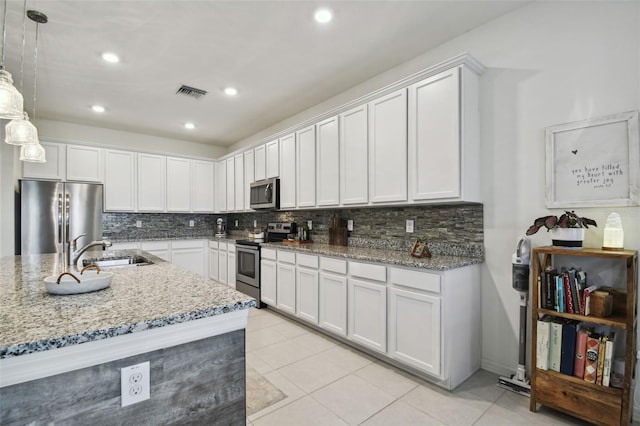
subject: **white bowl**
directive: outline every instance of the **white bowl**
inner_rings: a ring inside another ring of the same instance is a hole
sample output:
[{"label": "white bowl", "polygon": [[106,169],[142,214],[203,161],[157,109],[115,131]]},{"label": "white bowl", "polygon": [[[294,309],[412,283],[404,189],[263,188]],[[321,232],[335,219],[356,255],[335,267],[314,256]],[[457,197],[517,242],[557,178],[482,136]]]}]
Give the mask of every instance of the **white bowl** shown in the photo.
[{"label": "white bowl", "polygon": [[73,274],[80,280],[79,284],[74,278],[69,275],[62,276],[59,285],[57,282],[59,275],[50,276],[44,279],[47,291],[52,294],[63,295],[86,293],[100,290],[109,287],[113,278],[113,273],[111,272],[89,270],[80,275],[79,271]]}]

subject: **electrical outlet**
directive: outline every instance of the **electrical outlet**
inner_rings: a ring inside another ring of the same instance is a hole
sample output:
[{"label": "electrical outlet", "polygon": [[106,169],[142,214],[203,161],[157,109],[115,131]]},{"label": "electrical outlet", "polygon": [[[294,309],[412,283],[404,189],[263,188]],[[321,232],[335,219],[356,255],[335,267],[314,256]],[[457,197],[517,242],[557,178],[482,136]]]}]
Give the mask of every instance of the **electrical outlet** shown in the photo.
[{"label": "electrical outlet", "polygon": [[121,369],[121,407],[123,407],[137,403],[145,400],[150,399],[150,361],[126,367]]},{"label": "electrical outlet", "polygon": [[235,223],[235,224],[236,229],[239,225],[239,220],[236,219],[234,223]]},{"label": "electrical outlet", "polygon": [[194,227],[195,223],[194,220],[190,220],[189,222],[189,226],[192,227]]},{"label": "electrical outlet", "polygon": [[313,227],[312,220],[308,220],[307,222],[307,226],[309,230],[312,230],[312,225]]},{"label": "electrical outlet", "polygon": [[137,220],[136,223],[136,227],[139,228],[142,226],[142,222],[139,220]]},{"label": "electrical outlet", "polygon": [[353,231],[353,225],[354,227],[353,220],[348,220],[347,223],[347,227],[348,231]]},{"label": "electrical outlet", "polygon": [[256,228],[257,226],[257,220],[254,220],[253,223],[253,227]]},{"label": "electrical outlet", "polygon": [[414,231],[414,220],[406,220],[406,232],[409,233],[413,233]]}]

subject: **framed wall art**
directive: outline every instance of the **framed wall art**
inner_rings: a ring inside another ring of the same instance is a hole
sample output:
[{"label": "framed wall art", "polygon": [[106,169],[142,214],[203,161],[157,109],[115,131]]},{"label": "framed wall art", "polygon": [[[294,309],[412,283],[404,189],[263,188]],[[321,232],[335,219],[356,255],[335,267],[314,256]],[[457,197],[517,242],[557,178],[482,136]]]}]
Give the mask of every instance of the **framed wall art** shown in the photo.
[{"label": "framed wall art", "polygon": [[634,206],[640,204],[640,139],[638,121],[638,110],[604,117],[557,125],[546,128],[546,207],[552,208],[614,206]]}]

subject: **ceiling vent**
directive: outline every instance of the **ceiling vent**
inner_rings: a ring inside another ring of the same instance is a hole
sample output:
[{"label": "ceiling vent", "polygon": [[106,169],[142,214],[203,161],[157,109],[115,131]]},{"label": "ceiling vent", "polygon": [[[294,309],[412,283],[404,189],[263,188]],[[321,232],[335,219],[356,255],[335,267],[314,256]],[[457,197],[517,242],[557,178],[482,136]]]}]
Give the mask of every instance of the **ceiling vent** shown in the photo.
[{"label": "ceiling vent", "polygon": [[198,99],[203,96],[207,93],[207,91],[200,89],[199,89],[184,85],[183,85],[177,90],[176,94],[184,95]]}]

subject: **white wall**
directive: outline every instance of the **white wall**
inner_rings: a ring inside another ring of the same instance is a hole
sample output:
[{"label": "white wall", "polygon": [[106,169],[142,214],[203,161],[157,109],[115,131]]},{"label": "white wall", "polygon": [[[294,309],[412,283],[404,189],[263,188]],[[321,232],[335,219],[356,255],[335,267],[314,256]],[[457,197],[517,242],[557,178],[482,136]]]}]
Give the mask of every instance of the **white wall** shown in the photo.
[{"label": "white wall", "polygon": [[161,154],[193,157],[218,158],[225,153],[227,149],[214,145],[202,144],[142,134],[65,122],[39,119],[35,121],[40,140],[47,140],[73,142],[84,144],[94,144],[145,152],[161,153]]},{"label": "white wall", "polygon": [[6,120],[0,120],[0,218],[0,257],[14,255],[15,251],[14,220],[15,222],[14,212],[15,186],[16,179],[15,166],[17,153],[18,149],[11,145],[4,143],[5,134],[4,127],[8,121]]},{"label": "white wall", "polygon": [[[469,52],[487,67],[480,86],[482,169],[486,260],[482,268],[482,314],[483,368],[505,375],[513,372],[517,363],[518,294],[511,286],[511,256],[519,239],[536,217],[562,211],[545,209],[545,156],[544,129],[548,126],[621,112],[640,109],[640,2],[537,2],[516,10],[448,42],[318,105],[235,144],[230,151],[254,144],[263,139],[418,71],[427,68],[463,52]],[[579,214],[596,220],[601,227],[588,230],[585,246],[600,247],[606,216],[612,211],[620,212],[625,230],[625,248],[640,250],[640,207],[616,208],[576,208]],[[545,231],[532,237],[533,246],[551,244]]]}]

